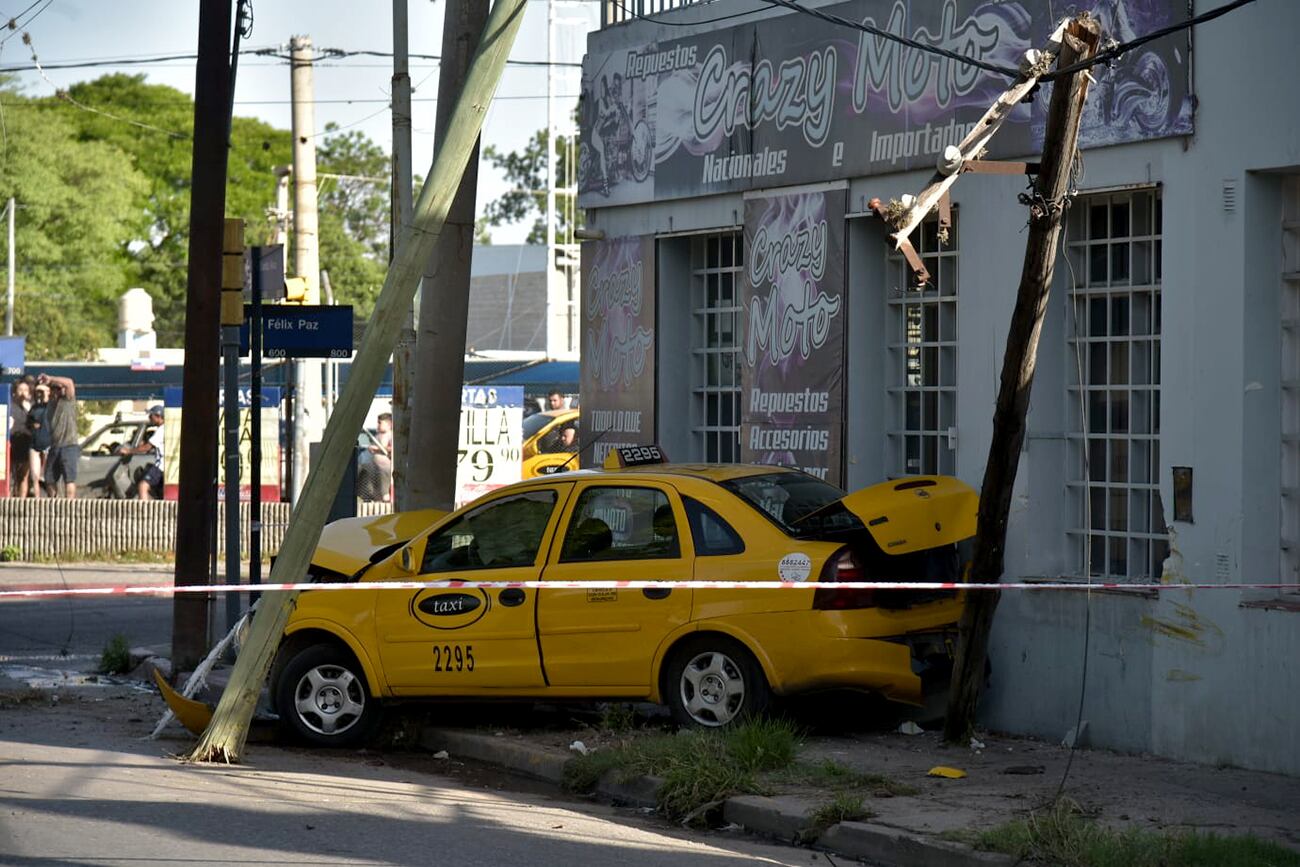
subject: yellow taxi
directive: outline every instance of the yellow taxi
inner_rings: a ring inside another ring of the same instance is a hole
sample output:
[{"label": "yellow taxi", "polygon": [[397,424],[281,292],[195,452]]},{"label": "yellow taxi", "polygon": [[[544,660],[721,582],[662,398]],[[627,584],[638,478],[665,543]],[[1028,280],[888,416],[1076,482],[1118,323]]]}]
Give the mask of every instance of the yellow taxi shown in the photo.
[{"label": "yellow taxi", "polygon": [[575,453],[579,450],[578,435],[578,422],[580,413],[579,409],[558,409],[535,413],[523,420],[523,436],[521,478],[526,479],[533,478],[576,465]]},{"label": "yellow taxi", "polygon": [[[503,487],[452,513],[417,512],[339,521],[325,527],[309,580],[367,583],[385,581],[579,582],[579,587],[432,588],[302,593],[272,671],[271,693],[282,722],[294,733],[322,746],[354,744],[371,732],[383,700],[431,697],[648,700],[667,704],[680,725],[716,727],[762,711],[775,696],[828,688],[867,689],[899,702],[919,703],[926,667],[941,670],[949,656],[962,599],[950,591],[837,588],[839,582],[873,580],[960,580],[963,560],[957,544],[974,535],[978,495],[960,480],[941,476],[907,477],[849,494],[806,473],[772,466],[664,464],[656,446],[615,451],[609,468],[549,475]],[[583,588],[580,581],[664,581],[715,580],[796,582],[792,588],[696,589],[668,585],[643,589]]]}]

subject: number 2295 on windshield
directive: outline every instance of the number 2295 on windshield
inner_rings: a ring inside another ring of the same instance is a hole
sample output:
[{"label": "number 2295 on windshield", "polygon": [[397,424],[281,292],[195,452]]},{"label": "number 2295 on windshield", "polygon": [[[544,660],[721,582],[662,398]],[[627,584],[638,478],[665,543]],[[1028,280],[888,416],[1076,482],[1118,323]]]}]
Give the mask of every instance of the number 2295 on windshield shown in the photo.
[{"label": "number 2295 on windshield", "polygon": [[472,672],[475,666],[472,645],[433,644],[434,672]]}]

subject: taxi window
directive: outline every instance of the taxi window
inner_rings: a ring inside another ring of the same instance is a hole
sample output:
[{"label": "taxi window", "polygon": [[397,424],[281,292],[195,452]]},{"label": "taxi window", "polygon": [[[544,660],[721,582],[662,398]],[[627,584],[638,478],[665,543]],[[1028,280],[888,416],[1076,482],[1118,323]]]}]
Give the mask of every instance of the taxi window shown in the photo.
[{"label": "taxi window", "polygon": [[555,490],[533,491],[499,499],[467,513],[434,533],[427,543],[421,570],[423,574],[457,571],[532,566],[535,562],[543,537],[557,498]]},{"label": "taxi window", "polygon": [[679,533],[669,500],[664,492],[651,488],[599,486],[587,488],[580,496],[575,506],[561,552],[561,562],[586,562],[615,560],[674,559],[680,557]]},{"label": "taxi window", "polygon": [[693,498],[684,496],[683,503],[694,541],[695,552],[696,556],[716,556],[744,553],[745,544],[736,530],[714,510]]}]

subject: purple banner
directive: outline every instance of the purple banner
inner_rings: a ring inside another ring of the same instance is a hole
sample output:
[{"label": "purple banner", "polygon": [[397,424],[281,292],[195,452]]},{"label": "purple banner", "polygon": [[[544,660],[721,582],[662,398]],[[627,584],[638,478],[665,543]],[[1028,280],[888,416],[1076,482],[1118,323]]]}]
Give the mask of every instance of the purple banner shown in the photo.
[{"label": "purple banner", "polygon": [[582,466],[600,466],[610,450],[625,446],[653,444],[655,437],[655,301],[654,238],[631,237],[584,243],[582,247],[583,286],[580,443],[596,444],[581,457]]},{"label": "purple banner", "polygon": [[[959,142],[1008,84],[1006,77],[798,13],[585,57],[580,122],[583,150],[579,172],[580,206],[591,207],[824,181],[932,166],[945,146]],[[1144,44],[1110,66],[1095,66],[1081,131],[1081,146],[1090,147],[1192,133],[1194,124],[1186,32]],[[1004,67],[1015,67],[1026,48],[1042,48],[1056,24],[1049,0],[937,0],[925,4],[900,0],[856,0],[824,8],[829,12]],[[1091,10],[1107,36],[1123,41],[1187,17],[1187,0],[1088,0],[1074,5],[1056,4],[1059,16]],[[1038,156],[1051,86],[1046,86],[1031,102],[1020,105],[992,142],[991,157]]]},{"label": "purple banner", "polygon": [[843,238],[846,189],[754,197],[745,202],[746,278],[741,282],[742,368],[741,458],[743,462],[793,466],[836,484],[842,483],[841,441],[846,321]]}]

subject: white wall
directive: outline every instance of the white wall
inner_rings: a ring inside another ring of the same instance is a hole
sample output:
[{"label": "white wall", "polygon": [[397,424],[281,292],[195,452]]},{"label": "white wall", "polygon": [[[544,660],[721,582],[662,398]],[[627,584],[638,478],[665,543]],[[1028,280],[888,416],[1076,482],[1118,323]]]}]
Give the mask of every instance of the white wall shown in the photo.
[{"label": "white wall", "polygon": [[[1273,1],[1250,5],[1200,29],[1194,40],[1193,65],[1198,107],[1194,137],[1090,150],[1084,156],[1083,192],[1129,185],[1159,185],[1163,198],[1163,297],[1160,485],[1166,520],[1172,522],[1171,466],[1194,468],[1193,522],[1172,523],[1168,581],[1203,583],[1272,582],[1279,575],[1279,410],[1280,171],[1300,172],[1300,55],[1291,44],[1300,29],[1300,3]],[[1060,739],[1073,726],[1081,695],[1085,628],[1089,639],[1084,709],[1093,745],[1300,774],[1300,604],[1278,604],[1274,591],[1203,590],[1197,591],[1003,594],[992,642],[994,682],[981,710],[988,726]],[[954,193],[961,233],[957,474],[976,486],[982,479],[1004,343],[1022,263],[1026,212],[1016,200],[1024,178],[972,175],[961,178]],[[1059,268],[1045,328],[1006,548],[1007,578],[1058,578],[1078,568],[1065,532],[1077,520],[1066,476],[1068,413],[1067,270]],[[848,226],[849,287],[848,466],[851,485],[867,484],[884,472],[882,233],[874,220],[857,218]],[[689,346],[686,328],[672,328],[682,315],[686,270],[679,240],[660,242],[660,438],[671,443],[688,405],[682,361]],[[738,194],[589,211],[589,222],[611,236],[672,233],[739,226],[742,200]],[[927,176],[913,173],[855,179],[850,183],[850,212],[865,210],[865,198],[918,190]],[[593,35],[592,46],[646,39],[637,24]],[[1236,210],[1223,209],[1224,181],[1237,186]],[[708,8],[716,16],[748,7],[721,1]],[[1197,13],[1220,4],[1197,0]]]}]

